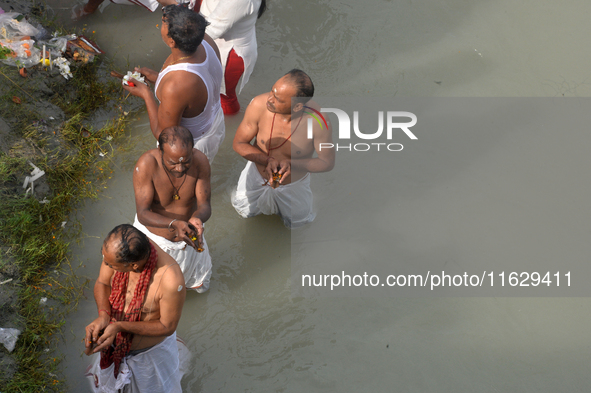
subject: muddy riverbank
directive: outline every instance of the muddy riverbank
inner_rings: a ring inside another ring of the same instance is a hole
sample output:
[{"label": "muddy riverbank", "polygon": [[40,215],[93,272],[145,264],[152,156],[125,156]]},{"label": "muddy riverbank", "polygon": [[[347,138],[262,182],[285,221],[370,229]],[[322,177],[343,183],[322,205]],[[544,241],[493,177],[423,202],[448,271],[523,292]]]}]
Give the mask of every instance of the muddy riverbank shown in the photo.
[{"label": "muddy riverbank", "polygon": [[[65,79],[58,67],[29,66],[25,68],[0,63],[0,227],[0,328],[20,330],[14,351],[10,352],[0,345],[0,385],[3,391],[62,391],[63,375],[57,368],[61,355],[55,351],[67,313],[74,308],[82,292],[85,279],[79,279],[70,267],[69,246],[80,234],[75,210],[89,198],[96,198],[109,174],[112,158],[128,122],[129,113],[138,108],[139,102],[133,99],[125,100],[119,84],[110,78],[108,58],[97,58],[94,63],[71,62],[71,78]],[[47,18],[44,7],[33,2],[2,0],[0,6],[5,12],[16,12],[20,23],[26,22],[42,29],[45,36],[67,34]]]}]

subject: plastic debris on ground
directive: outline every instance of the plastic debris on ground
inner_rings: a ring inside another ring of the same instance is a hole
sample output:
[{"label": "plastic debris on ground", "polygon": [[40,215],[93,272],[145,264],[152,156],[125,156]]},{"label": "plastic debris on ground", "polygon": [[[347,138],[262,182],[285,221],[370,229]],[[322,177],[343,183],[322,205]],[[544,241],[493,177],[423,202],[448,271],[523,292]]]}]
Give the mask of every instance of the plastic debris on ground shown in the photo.
[{"label": "plastic debris on ground", "polygon": [[31,37],[40,34],[40,31],[24,19],[23,15],[15,12],[6,12],[0,15],[0,60],[7,64],[22,67],[29,67],[37,64],[40,59],[40,50],[34,46],[35,41]]},{"label": "plastic debris on ground", "polygon": [[[27,68],[40,64],[44,67],[50,67],[57,66],[62,76],[67,79],[72,78],[71,61],[82,63],[92,62],[96,56],[104,53],[95,42],[83,36],[69,35],[65,36],[49,35],[44,27],[39,25],[35,28],[22,14],[15,12],[0,12],[0,60],[6,64],[16,66],[20,68]],[[27,74],[20,73],[23,77]]]},{"label": "plastic debris on ground", "polygon": [[14,349],[19,336],[21,332],[20,330],[11,328],[0,328],[0,343],[2,343],[9,352],[12,352]]},{"label": "plastic debris on ground", "polygon": [[[23,186],[23,188],[27,190],[26,191],[25,196],[27,196],[30,190],[31,194],[35,193],[34,192],[34,182],[44,175],[45,173],[44,171],[40,169],[30,162],[28,163],[33,167],[33,171],[31,172],[31,176],[26,176]],[[30,187],[28,189],[27,187],[30,183]]]}]

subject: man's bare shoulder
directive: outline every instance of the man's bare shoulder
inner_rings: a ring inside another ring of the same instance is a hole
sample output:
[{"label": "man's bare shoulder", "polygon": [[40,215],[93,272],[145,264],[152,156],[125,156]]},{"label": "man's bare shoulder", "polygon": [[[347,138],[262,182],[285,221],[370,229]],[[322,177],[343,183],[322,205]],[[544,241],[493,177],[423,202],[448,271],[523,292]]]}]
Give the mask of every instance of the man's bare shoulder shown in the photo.
[{"label": "man's bare shoulder", "polygon": [[266,110],[267,106],[266,107],[266,102],[269,96],[269,93],[264,93],[257,96],[252,99],[248,106],[248,108],[259,111]]},{"label": "man's bare shoulder", "polygon": [[162,271],[162,275],[160,279],[163,292],[173,289],[179,291],[180,286],[184,287],[184,277],[178,263],[168,254],[160,248],[157,244],[150,240],[150,242],[155,248],[158,255],[158,259],[157,263],[158,269]]},{"label": "man's bare shoulder", "polygon": [[158,158],[160,154],[160,153],[159,149],[155,148],[157,149],[152,149],[147,151],[141,155],[137,162],[138,165],[151,166],[158,166]]},{"label": "man's bare shoulder", "polygon": [[304,105],[307,107],[320,111],[321,108],[319,104],[315,101],[311,99]]},{"label": "man's bare shoulder", "polygon": [[159,149],[152,149],[141,155],[136,164],[136,173],[144,172],[152,173],[158,170],[159,164],[158,160],[159,154]]}]

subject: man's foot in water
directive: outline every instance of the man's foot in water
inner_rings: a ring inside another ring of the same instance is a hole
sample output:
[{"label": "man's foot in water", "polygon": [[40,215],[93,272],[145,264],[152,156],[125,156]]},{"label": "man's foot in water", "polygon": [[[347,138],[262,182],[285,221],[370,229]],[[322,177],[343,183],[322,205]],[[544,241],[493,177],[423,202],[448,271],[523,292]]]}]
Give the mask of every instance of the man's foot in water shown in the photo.
[{"label": "man's foot in water", "polygon": [[75,5],[73,9],[72,20],[78,20],[88,15],[93,14],[97,10],[99,6],[104,0],[89,0],[89,2],[83,6],[79,4]]}]

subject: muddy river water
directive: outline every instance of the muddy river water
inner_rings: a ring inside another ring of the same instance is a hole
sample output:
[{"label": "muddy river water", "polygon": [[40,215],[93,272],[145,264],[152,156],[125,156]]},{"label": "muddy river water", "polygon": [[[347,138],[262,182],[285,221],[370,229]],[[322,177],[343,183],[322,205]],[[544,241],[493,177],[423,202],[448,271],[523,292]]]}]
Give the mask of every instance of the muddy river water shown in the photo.
[{"label": "muddy river water", "polygon": [[[206,235],[214,263],[211,288],[206,294],[188,293],[178,331],[194,356],[182,383],[185,392],[381,392],[385,391],[422,392],[524,391],[529,392],[589,391],[591,301],[587,298],[469,297],[292,297],[291,278],[291,234],[277,217],[260,216],[246,220],[239,217],[230,204],[230,195],[245,161],[231,150],[231,142],[250,98],[267,91],[280,76],[295,66],[310,73],[319,96],[427,97],[590,97],[588,38],[591,34],[591,3],[577,0],[556,1],[460,0],[429,1],[274,0],[257,26],[259,57],[251,79],[240,95],[242,113],[226,119],[226,137],[212,168],[212,218],[208,221]],[[94,280],[99,268],[101,239],[117,224],[133,221],[135,211],[131,174],[134,162],[141,153],[155,145],[144,113],[132,125],[133,151],[118,160],[114,175],[97,202],[88,203],[79,212],[85,236],[72,259],[85,265],[77,272]],[[138,7],[117,5],[105,2],[100,11],[79,23],[95,33],[96,41],[122,70],[137,64],[159,70],[169,51],[160,38],[160,11],[152,13]],[[82,375],[88,362],[81,343],[85,326],[97,315],[91,289],[76,311],[67,318],[63,364],[71,393],[88,391]],[[47,0],[60,19],[68,22],[73,0]],[[418,215],[415,227],[428,228],[432,217]],[[551,160],[569,160],[569,151],[556,151]],[[509,203],[505,214],[519,214],[522,205]],[[544,236],[542,227],[531,225],[531,237]],[[495,220],[495,210],[483,213],[482,220]],[[410,180],[403,176],[397,182],[401,191]],[[448,240],[460,235],[451,224]],[[581,179],[583,192],[589,193],[588,179]],[[474,256],[487,251],[467,247]],[[431,155],[425,154],[419,161],[429,163]]]}]

